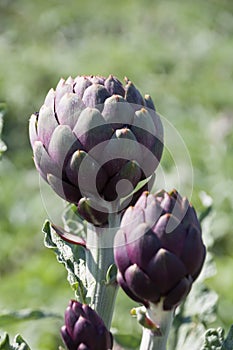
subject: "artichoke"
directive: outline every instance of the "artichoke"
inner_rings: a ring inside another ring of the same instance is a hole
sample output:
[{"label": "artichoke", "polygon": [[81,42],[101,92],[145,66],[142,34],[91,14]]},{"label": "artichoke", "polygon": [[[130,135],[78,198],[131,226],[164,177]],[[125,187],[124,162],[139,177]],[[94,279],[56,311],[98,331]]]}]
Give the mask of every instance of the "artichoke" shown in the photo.
[{"label": "artichoke", "polygon": [[61,79],[56,88],[49,91],[39,112],[32,115],[30,119],[29,133],[36,167],[43,179],[48,182],[55,192],[61,197],[69,202],[74,203],[84,218],[96,225],[101,225],[107,222],[110,205],[118,208],[120,199],[129,196],[141,180],[148,179],[153,174],[159,163],[163,149],[163,130],[162,125],[151,98],[148,94],[143,98],[132,82],[127,79],[125,87],[116,77],[111,75],[107,78],[96,76],[79,76],[75,78]]},{"label": "artichoke", "polygon": [[113,339],[112,334],[108,331],[103,322],[96,312],[87,305],[71,300],[65,312],[65,325],[61,329],[61,333],[64,343],[68,350],[107,350],[112,349],[113,343]]},{"label": "artichoke", "polygon": [[114,249],[115,261],[118,268],[118,282],[127,294],[133,299],[148,306],[150,302],[156,304],[161,301],[164,310],[170,310],[180,303],[190,291],[193,282],[199,274],[204,262],[206,250],[202,240],[201,226],[197,218],[195,210],[185,197],[183,199],[175,189],[170,193],[161,191],[154,195],[144,192],[140,197],[134,207],[129,207],[124,214],[121,223],[121,227],[115,236]]}]

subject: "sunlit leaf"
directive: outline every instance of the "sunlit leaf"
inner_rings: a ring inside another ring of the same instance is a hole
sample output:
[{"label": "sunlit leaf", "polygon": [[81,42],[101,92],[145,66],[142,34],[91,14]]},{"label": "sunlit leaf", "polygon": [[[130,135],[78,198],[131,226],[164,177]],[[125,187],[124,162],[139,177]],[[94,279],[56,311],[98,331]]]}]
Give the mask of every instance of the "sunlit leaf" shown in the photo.
[{"label": "sunlit leaf", "polygon": [[87,292],[86,285],[86,280],[85,257],[85,249],[83,246],[75,244],[71,244],[63,240],[56,232],[53,228],[49,221],[46,221],[44,225],[42,230],[45,235],[44,243],[47,248],[53,249],[57,257],[58,262],[64,265],[68,273],[68,281],[74,290],[77,298],[81,302],[86,302],[86,296]]}]

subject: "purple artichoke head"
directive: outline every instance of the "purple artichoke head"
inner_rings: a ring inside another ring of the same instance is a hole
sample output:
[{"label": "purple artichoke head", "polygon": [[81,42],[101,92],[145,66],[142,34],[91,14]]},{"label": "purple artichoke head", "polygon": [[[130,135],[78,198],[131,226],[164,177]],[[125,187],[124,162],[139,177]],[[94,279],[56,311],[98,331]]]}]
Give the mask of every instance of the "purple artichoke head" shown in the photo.
[{"label": "purple artichoke head", "polygon": [[71,300],[65,312],[65,325],[61,329],[61,333],[64,343],[68,350],[108,350],[112,349],[113,343],[113,339],[112,334],[108,331],[103,322],[96,312],[87,305],[85,305],[73,300]]},{"label": "purple artichoke head", "polygon": [[129,195],[140,181],[150,177],[157,167],[161,158],[163,147],[163,130],[161,121],[155,110],[154,105],[149,95],[143,97],[133,84],[127,78],[125,86],[115,77],[111,75],[107,78],[98,76],[79,76],[75,78],[61,79],[55,90],[51,89],[45,99],[44,103],[39,112],[31,116],[30,121],[29,133],[36,167],[40,174],[60,197],[77,205],[79,211],[87,220],[97,225],[105,224],[107,220],[109,204]]},{"label": "purple artichoke head", "polygon": [[201,228],[194,209],[187,199],[180,196],[178,192],[174,190],[170,193],[161,191],[154,195],[144,192],[140,197],[134,207],[129,207],[123,216],[120,229],[115,238],[114,249],[115,259],[118,269],[118,282],[127,294],[133,299],[146,305],[150,302],[155,304],[162,301],[164,310],[168,310],[178,305],[189,292],[193,282],[199,274],[202,268],[204,262],[206,251],[205,247],[202,241]]}]

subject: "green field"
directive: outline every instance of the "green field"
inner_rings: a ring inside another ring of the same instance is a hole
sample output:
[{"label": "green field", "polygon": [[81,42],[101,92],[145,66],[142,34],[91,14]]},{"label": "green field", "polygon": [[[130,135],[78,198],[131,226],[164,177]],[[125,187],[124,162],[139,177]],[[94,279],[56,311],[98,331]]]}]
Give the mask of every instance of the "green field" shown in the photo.
[{"label": "green field", "polygon": [[[38,111],[48,90],[56,85],[60,78],[85,74],[116,75],[122,80],[126,76],[130,78],[143,94],[149,93],[153,97],[157,110],[174,128],[174,136],[170,127],[165,143],[166,147],[161,165],[166,177],[167,190],[179,183],[183,196],[187,195],[199,212],[203,209],[201,199],[204,192],[213,198],[212,229],[214,244],[211,249],[217,266],[217,274],[207,282],[219,295],[218,317],[214,324],[228,328],[233,322],[233,256],[232,252],[233,242],[233,176],[233,4],[231,0],[217,0],[123,1],[58,1],[0,0],[0,102],[7,104],[7,112],[4,119],[3,139],[8,148],[0,164],[0,310],[13,310],[41,308],[62,315],[69,299],[74,295],[66,280],[66,271],[57,262],[52,252],[44,248],[41,227],[48,214],[42,202],[38,175],[34,167],[28,136],[28,120],[33,112]],[[61,342],[58,331],[63,321],[52,318],[14,324],[7,323],[3,329],[13,335],[19,331],[34,350],[55,350]],[[134,332],[137,328],[135,320],[130,317],[129,310],[134,304],[120,292],[112,327],[125,331]],[[177,131],[188,150],[176,148]],[[190,154],[193,171],[193,182],[190,173],[190,168],[186,164],[187,154]],[[179,182],[174,164],[179,161]],[[170,151],[174,152],[177,158],[171,159]]]}]

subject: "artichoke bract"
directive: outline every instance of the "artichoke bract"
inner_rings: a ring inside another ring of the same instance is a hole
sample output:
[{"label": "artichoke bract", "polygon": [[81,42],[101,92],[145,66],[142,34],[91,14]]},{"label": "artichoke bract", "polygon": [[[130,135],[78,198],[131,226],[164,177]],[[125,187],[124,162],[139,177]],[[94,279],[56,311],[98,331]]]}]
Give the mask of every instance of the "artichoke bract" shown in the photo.
[{"label": "artichoke bract", "polygon": [[32,115],[30,119],[29,133],[36,167],[44,180],[48,182],[55,192],[64,199],[77,205],[78,209],[83,217],[96,225],[101,225],[107,222],[108,218],[109,203],[118,203],[120,198],[124,198],[130,195],[139,182],[150,177],[158,166],[163,150],[163,130],[160,118],[149,95],[143,97],[131,81],[126,78],[125,86],[115,77],[111,75],[107,78],[96,76],[79,76],[75,78],[61,79],[56,88],[49,91],[39,112]]},{"label": "artichoke bract", "polygon": [[71,300],[65,312],[65,325],[61,329],[61,333],[64,343],[68,350],[108,350],[112,349],[113,345],[113,338],[111,333],[107,329],[104,324],[102,320],[95,311],[86,304],[82,304],[74,300]]},{"label": "artichoke bract", "polygon": [[118,268],[118,282],[123,289],[132,299],[141,303],[147,306],[151,303],[155,303],[162,302],[163,310],[170,310],[176,306],[186,297],[190,290],[193,282],[199,274],[202,268],[206,254],[206,250],[202,240],[201,227],[194,209],[185,197],[183,199],[175,189],[170,193],[161,191],[154,195],[144,192],[137,201],[134,207],[129,207],[124,214],[121,223],[121,227],[115,236],[114,249],[115,261]]}]

